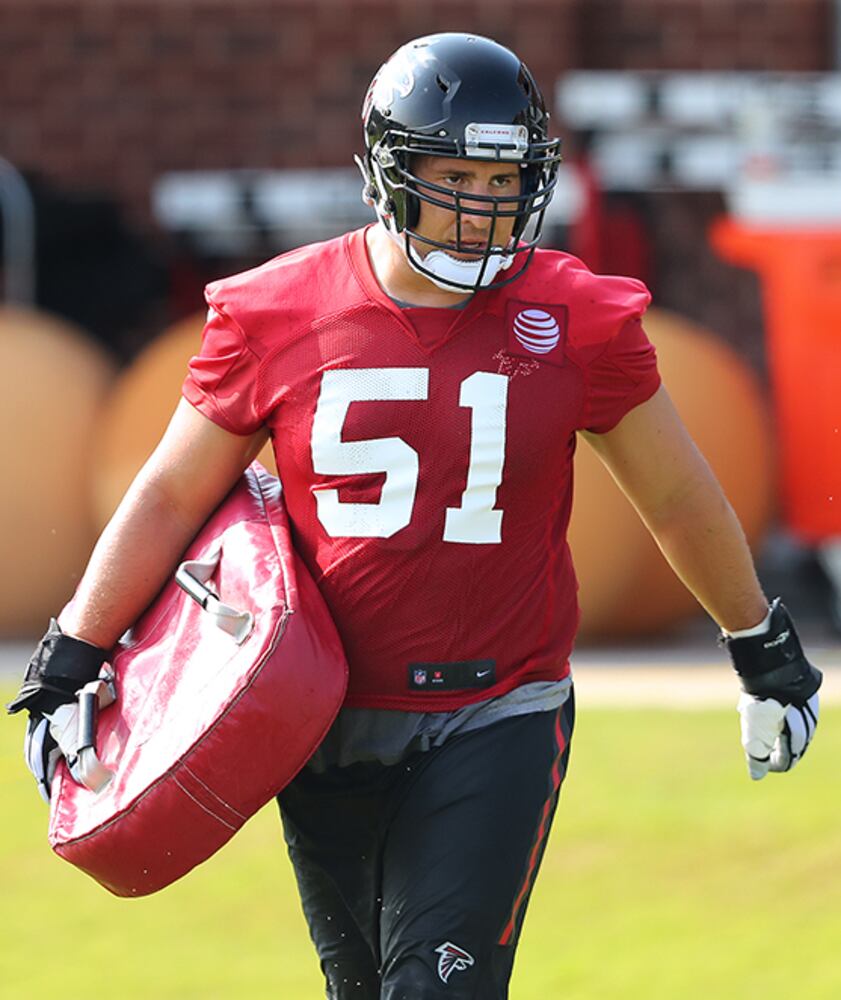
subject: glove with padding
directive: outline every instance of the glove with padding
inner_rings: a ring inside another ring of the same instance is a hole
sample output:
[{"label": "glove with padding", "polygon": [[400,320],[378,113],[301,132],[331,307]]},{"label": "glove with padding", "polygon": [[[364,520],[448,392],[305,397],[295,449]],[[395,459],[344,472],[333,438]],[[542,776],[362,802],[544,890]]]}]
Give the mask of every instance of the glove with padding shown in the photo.
[{"label": "glove with padding", "polygon": [[90,682],[79,692],[78,700],[60,705],[52,713],[30,714],[24,742],[24,755],[27,766],[35,778],[42,798],[49,804],[51,796],[51,787],[59,760],[64,758],[71,777],[78,783],[95,792],[99,792],[113,779],[113,773],[100,762],[96,752],[96,718],[99,710],[113,703],[117,697],[113,673],[106,668],[99,680]]},{"label": "glove with padding", "polygon": [[755,780],[761,779],[770,771],[789,771],[803,756],[815,733],[819,714],[819,697],[817,693],[823,676],[805,657],[793,621],[778,597],[771,604],[769,629],[761,634],[735,638],[723,633],[721,639],[730,654],[734,668],[740,677],[743,691],[738,704],[741,721],[742,743],[747,759],[750,776]]},{"label": "glove with padding", "polygon": [[27,708],[32,716],[38,716],[55,711],[60,706],[74,701],[78,690],[90,681],[96,680],[108,655],[106,651],[90,643],[64,634],[55,619],[51,619],[49,627],[29,662],[21,688],[14,700],[6,706],[8,713],[13,714]]},{"label": "glove with padding", "polygon": [[800,759],[808,748],[817,726],[819,711],[819,696],[817,692],[802,706],[783,705],[775,699],[760,699],[742,692],[737,706],[741,717],[741,736],[751,778],[758,781],[770,771],[779,772],[790,770]]},{"label": "glove with padding", "polygon": [[62,705],[49,715],[30,715],[24,739],[24,755],[27,766],[35,778],[39,792],[46,803],[50,802],[52,781],[59,761],[65,756],[72,776],[78,780],[74,770],[77,761],[78,707],[75,702]]},{"label": "glove with padding", "polygon": [[51,619],[49,627],[29,661],[21,688],[14,700],[6,707],[10,715],[27,708],[29,716],[24,742],[25,763],[35,778],[42,798],[49,803],[51,785],[59,759],[65,757],[72,776],[79,781],[77,749],[79,737],[77,692],[88,683],[97,679],[107,655],[103,649],[85,641],[64,634],[55,619]]}]

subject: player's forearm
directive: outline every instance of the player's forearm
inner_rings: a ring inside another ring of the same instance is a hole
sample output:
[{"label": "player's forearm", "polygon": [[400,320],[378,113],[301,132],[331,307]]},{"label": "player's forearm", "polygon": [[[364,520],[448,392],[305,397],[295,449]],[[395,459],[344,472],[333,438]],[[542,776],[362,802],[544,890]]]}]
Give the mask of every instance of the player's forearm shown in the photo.
[{"label": "player's forearm", "polygon": [[98,540],[80,585],[71,611],[62,615],[60,623],[64,631],[108,650],[153,600],[201,524],[192,524],[159,484],[139,480],[132,486]]},{"label": "player's forearm", "polygon": [[644,518],[651,532],[673,569],[715,621],[726,630],[744,629],[758,624],[767,613],[768,603],[757,578],[752,557],[740,522],[715,479],[711,476],[691,482],[671,507]]}]

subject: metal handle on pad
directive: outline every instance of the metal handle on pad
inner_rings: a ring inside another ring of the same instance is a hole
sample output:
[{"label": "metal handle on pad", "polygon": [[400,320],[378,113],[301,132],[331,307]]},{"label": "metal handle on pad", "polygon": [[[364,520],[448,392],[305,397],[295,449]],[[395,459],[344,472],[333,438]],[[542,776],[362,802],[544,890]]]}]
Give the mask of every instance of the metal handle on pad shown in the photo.
[{"label": "metal handle on pad", "polygon": [[251,632],[254,624],[254,618],[250,612],[238,610],[221,602],[217,594],[206,585],[217,568],[221,555],[221,547],[217,547],[201,560],[189,560],[180,564],[175,575],[176,583],[212,617],[217,627],[233,637],[237,644],[242,644]]},{"label": "metal handle on pad", "polygon": [[96,751],[96,722],[99,709],[111,704],[115,699],[114,687],[108,680],[100,678],[85,685],[78,693],[78,728],[76,764],[72,769],[74,778],[88,789],[96,793],[101,792],[113,778],[114,772],[104,766],[98,758]]}]

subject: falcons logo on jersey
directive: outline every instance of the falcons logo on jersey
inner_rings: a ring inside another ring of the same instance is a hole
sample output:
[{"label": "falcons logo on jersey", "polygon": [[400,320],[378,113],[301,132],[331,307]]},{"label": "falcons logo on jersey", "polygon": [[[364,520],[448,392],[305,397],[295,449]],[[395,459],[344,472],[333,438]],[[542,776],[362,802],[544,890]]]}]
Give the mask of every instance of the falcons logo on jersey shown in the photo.
[{"label": "falcons logo on jersey", "polygon": [[446,984],[453,971],[464,971],[474,964],[474,958],[467,952],[450,942],[445,942],[434,950],[439,954],[438,967],[438,974],[442,981]]}]

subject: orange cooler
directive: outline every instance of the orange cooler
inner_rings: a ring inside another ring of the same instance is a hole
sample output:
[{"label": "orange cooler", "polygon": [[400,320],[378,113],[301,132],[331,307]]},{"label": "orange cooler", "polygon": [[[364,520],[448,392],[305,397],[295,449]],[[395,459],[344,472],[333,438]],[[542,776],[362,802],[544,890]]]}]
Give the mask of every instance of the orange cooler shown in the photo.
[{"label": "orange cooler", "polygon": [[776,413],[785,525],[804,542],[812,545],[841,535],[841,228],[821,229],[789,228],[748,224],[729,217],[717,220],[710,233],[713,246],[725,260],[757,270],[762,282],[768,355]]}]

